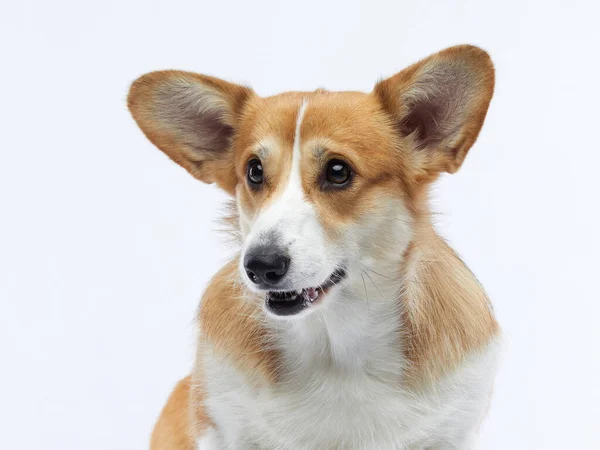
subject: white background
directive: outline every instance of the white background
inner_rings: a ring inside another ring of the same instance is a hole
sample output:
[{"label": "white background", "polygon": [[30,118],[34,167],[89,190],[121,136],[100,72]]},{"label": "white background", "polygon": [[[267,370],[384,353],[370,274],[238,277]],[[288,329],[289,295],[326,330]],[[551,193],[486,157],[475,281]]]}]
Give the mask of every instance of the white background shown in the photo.
[{"label": "white background", "polygon": [[474,43],[490,51],[497,68],[497,89],[483,131],[458,175],[441,179],[433,193],[441,230],[487,287],[506,335],[506,349],[492,408],[482,436],[481,449],[600,449],[599,204],[600,50],[599,11],[593,2],[373,1],[210,1],[12,1],[1,0],[0,17],[0,449],[144,449],[150,430],[173,384],[190,370],[194,346],[194,312],[207,281],[232,252],[214,230],[225,195],[200,183],[170,161],[143,137],[126,110],[125,99],[129,83],[146,71],[169,68],[197,71],[252,85],[263,96],[285,90],[339,89],[370,90],[375,81],[430,53],[458,43]]}]

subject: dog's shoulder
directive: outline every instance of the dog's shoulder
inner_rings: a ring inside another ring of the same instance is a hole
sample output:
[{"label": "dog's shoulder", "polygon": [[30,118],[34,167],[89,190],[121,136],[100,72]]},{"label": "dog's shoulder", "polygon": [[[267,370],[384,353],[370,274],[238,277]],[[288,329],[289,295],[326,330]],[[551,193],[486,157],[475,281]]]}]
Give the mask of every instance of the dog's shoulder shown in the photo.
[{"label": "dog's shoulder", "polygon": [[270,339],[268,329],[263,325],[262,313],[259,302],[251,298],[251,294],[240,279],[237,264],[237,258],[233,258],[213,278],[209,284],[202,298],[198,317],[201,337],[214,351],[227,357],[230,363],[247,372],[271,380],[277,377],[278,355],[269,343]]},{"label": "dog's shoulder", "polygon": [[408,378],[418,382],[435,380],[442,376],[453,372],[473,353],[483,349],[501,333],[491,305],[484,289],[470,270],[446,242],[434,233],[428,233],[426,246],[411,248],[410,252],[417,262],[406,276],[406,290],[404,294],[403,322],[406,339],[406,356],[409,363]]}]

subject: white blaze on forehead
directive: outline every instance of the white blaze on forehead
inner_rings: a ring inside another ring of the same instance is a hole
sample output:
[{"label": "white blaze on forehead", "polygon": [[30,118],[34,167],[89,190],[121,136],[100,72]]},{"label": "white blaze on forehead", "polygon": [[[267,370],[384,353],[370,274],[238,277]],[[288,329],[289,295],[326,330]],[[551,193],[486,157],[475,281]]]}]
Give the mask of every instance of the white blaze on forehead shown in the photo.
[{"label": "white blaze on forehead", "polygon": [[249,233],[247,245],[251,246],[267,239],[274,234],[280,236],[284,244],[295,240],[298,235],[306,224],[308,218],[314,215],[310,204],[306,202],[302,186],[301,167],[301,128],[308,102],[305,98],[299,107],[295,128],[294,140],[292,150],[292,160],[290,170],[286,177],[282,177],[283,189],[280,190],[281,194],[273,199],[270,204],[263,209],[259,210]]},{"label": "white blaze on forehead", "polygon": [[[313,206],[304,195],[301,172],[302,141],[301,128],[309,102],[305,98],[299,106],[295,127],[291,167],[287,177],[281,177],[282,189],[277,189],[281,194],[277,196],[265,207],[259,210],[251,223],[247,223],[248,233],[245,238],[243,255],[239,261],[243,261],[245,254],[249,249],[264,245],[272,246],[285,253],[291,260],[285,279],[287,291],[320,285],[333,271],[337,262],[328,260],[324,233]],[[240,222],[244,222],[242,216]]]},{"label": "white blaze on forehead", "polygon": [[[281,194],[277,197],[265,208],[259,211],[255,218],[244,217],[242,222],[246,223],[247,229],[245,234],[250,233],[250,240],[256,239],[261,240],[261,233],[266,233],[270,231],[283,231],[279,228],[285,227],[284,218],[287,223],[291,214],[294,213],[299,214],[305,205],[302,187],[301,172],[301,126],[308,103],[304,98],[299,108],[295,127],[294,140],[292,150],[292,162],[290,171],[287,177],[287,182]],[[265,147],[274,147],[277,145],[270,141]],[[286,180],[284,176],[282,180]]]},{"label": "white blaze on forehead", "polygon": [[301,126],[308,103],[308,99],[304,99],[299,109],[298,115],[296,123],[293,147],[292,162],[288,186],[288,190],[293,185],[301,187],[300,163],[301,155]]},{"label": "white blaze on forehead", "polygon": [[295,206],[300,206],[299,203],[304,203],[304,197],[302,188],[301,169],[301,126],[309,100],[304,99],[299,109],[295,127],[295,131],[292,152],[292,162],[287,184],[280,197],[275,200],[264,214],[272,214],[276,211],[282,212],[288,211]]}]

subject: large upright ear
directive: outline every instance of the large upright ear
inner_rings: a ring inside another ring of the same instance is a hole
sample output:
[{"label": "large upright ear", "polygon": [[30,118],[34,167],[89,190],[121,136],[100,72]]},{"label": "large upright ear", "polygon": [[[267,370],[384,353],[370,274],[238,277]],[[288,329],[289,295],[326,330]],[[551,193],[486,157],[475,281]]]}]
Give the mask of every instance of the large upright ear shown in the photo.
[{"label": "large upright ear", "polygon": [[135,120],[148,139],[177,163],[186,169],[196,178],[207,183],[215,182],[226,191],[233,193],[236,184],[231,142],[245,104],[253,93],[249,88],[229,83],[216,78],[182,71],[160,71],[146,74],[135,81],[131,86],[128,97],[128,107]]},{"label": "large upright ear", "polygon": [[374,93],[391,116],[398,131],[411,148],[415,163],[424,178],[434,177],[441,171],[453,173],[459,169],[468,151],[475,141],[483,124],[494,89],[494,69],[489,55],[477,47],[465,45],[448,48],[412,65],[399,73],[377,84]]}]

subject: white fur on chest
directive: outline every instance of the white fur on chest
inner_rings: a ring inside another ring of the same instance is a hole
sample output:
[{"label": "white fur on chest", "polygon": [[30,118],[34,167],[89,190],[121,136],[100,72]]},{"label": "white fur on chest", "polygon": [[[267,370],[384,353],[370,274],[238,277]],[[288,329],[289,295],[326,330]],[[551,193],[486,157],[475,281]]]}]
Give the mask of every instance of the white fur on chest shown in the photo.
[{"label": "white fur on chest", "polygon": [[283,369],[278,384],[252,387],[245,375],[208,349],[203,355],[207,393],[206,406],[217,427],[219,449],[239,449],[466,449],[476,432],[487,407],[495,370],[497,344],[491,343],[480,353],[472,355],[456,372],[426,391],[418,392],[408,390],[401,374],[404,363],[398,313],[383,302],[371,301],[368,307],[362,302],[347,301],[338,308],[329,308],[327,314],[311,316],[302,321],[275,324],[274,333],[283,359]]},{"label": "white fur on chest", "polygon": [[472,442],[487,408],[494,372],[494,344],[485,352],[472,358],[458,373],[437,385],[435,389],[422,393],[409,392],[396,385],[365,375],[348,376],[329,371],[316,370],[313,374],[301,373],[302,379],[290,380],[274,387],[249,388],[243,375],[217,359],[208,358],[209,374],[207,406],[217,425],[220,443],[218,448],[229,449],[426,449],[468,449],[467,442]]}]

